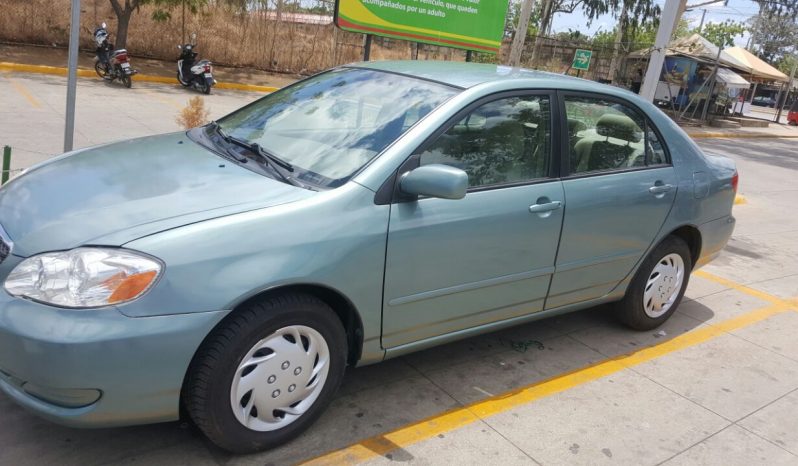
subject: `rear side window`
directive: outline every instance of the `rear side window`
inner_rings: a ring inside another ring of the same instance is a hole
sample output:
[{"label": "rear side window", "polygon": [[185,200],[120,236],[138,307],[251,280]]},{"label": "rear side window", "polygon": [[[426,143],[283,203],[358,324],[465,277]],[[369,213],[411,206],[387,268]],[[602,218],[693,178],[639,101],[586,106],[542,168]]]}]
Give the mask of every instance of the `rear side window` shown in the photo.
[{"label": "rear side window", "polygon": [[667,164],[667,155],[664,147],[656,133],[644,117],[636,110],[617,101],[591,97],[573,96],[565,96],[565,106],[568,126],[570,173],[575,174],[621,170],[639,167]]},{"label": "rear side window", "polygon": [[551,118],[549,97],[536,95],[502,98],[482,105],[474,110],[440,136],[420,154],[420,165],[443,164],[462,169],[468,174],[470,188],[519,183],[546,177],[549,172],[551,145]]}]

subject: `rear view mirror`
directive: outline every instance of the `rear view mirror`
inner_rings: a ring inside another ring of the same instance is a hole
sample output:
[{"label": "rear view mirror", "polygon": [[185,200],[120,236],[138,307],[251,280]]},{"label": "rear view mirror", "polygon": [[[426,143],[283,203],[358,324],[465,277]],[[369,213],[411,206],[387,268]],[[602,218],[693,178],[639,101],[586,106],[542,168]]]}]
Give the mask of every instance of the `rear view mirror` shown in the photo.
[{"label": "rear view mirror", "polygon": [[468,175],[462,170],[450,166],[438,164],[432,164],[419,167],[409,172],[402,177],[400,183],[400,191],[405,194],[424,196],[446,199],[461,199],[465,197],[468,186]]}]

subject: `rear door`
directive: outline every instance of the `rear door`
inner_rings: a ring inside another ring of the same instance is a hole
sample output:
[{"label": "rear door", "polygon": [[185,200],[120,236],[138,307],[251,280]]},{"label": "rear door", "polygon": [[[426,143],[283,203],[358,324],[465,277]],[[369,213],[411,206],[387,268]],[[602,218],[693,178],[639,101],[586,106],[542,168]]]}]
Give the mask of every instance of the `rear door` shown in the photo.
[{"label": "rear door", "polygon": [[601,297],[610,292],[633,268],[648,248],[666,220],[676,196],[677,178],[666,149],[655,129],[635,106],[623,100],[601,95],[581,93],[561,93],[561,108],[567,120],[569,156],[565,160],[563,186],[567,203],[555,273],[546,307],[550,309]]},{"label": "rear door", "polygon": [[392,205],[387,244],[383,312],[383,346],[390,348],[542,310],[553,271],[563,213],[563,188],[556,175],[552,132],[556,132],[553,111],[554,94],[529,92],[498,95],[476,103],[459,115],[433,139],[421,147],[410,161],[410,165],[448,164],[468,172],[470,188],[465,198],[458,200],[426,198]]}]

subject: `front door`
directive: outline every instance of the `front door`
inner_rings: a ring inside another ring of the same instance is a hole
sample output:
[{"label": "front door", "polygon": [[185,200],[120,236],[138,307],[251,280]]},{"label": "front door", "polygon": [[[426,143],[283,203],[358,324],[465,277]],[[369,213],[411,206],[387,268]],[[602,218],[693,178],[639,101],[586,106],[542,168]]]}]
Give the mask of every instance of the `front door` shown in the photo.
[{"label": "front door", "polygon": [[566,93],[563,97],[569,132],[570,148],[568,175],[562,180],[567,203],[556,269],[546,307],[550,309],[602,297],[614,289],[633,269],[646,252],[667,218],[676,196],[678,181],[665,148],[650,124],[639,111],[626,102],[603,96]]},{"label": "front door", "polygon": [[552,175],[552,96],[548,94],[512,93],[475,103],[458,116],[440,135],[424,144],[413,157],[419,157],[419,164],[446,164],[465,170],[469,176],[469,193],[460,201],[426,198],[392,205],[387,244],[383,312],[383,346],[389,348],[542,310],[554,268],[564,205],[562,183]]}]

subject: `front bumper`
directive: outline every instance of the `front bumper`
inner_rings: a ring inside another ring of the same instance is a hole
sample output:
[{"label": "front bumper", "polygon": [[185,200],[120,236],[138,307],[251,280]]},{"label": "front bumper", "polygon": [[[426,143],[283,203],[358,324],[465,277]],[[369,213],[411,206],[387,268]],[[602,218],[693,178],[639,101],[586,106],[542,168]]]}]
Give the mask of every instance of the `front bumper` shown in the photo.
[{"label": "front bumper", "polygon": [[137,318],[126,317],[114,308],[98,310],[69,310],[52,307],[12,297],[0,290],[0,389],[22,406],[54,422],[75,427],[108,427],[178,420],[180,391],[190,361],[204,338],[229,311],[193,313]]}]

